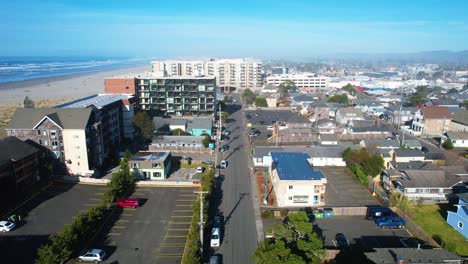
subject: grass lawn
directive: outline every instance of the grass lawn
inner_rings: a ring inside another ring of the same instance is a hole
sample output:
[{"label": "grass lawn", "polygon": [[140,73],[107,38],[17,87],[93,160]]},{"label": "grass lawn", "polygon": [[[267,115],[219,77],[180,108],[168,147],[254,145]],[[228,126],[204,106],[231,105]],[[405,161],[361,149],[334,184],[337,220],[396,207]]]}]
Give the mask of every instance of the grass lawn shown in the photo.
[{"label": "grass lawn", "polygon": [[447,207],[446,205],[423,205],[419,206],[413,206],[411,209],[414,221],[429,235],[434,238],[434,236],[439,236],[442,243],[445,248],[459,255],[464,256],[468,256],[468,243],[463,236],[446,223]]}]

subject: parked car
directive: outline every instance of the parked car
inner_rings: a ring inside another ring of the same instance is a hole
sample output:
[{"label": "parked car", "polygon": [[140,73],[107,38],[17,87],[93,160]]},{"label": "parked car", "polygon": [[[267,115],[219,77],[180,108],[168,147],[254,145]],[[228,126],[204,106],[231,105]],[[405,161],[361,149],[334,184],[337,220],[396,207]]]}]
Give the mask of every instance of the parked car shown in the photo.
[{"label": "parked car", "polygon": [[230,131],[228,130],[224,130],[223,133],[224,136],[229,136],[230,135]]},{"label": "parked car", "polygon": [[405,226],[406,222],[402,219],[399,217],[393,216],[389,216],[387,217],[379,218],[375,220],[375,222],[378,226],[382,228],[389,227],[393,227],[402,228]]},{"label": "parked car", "polygon": [[228,136],[222,136],[222,141],[229,141],[230,139],[230,137]]},{"label": "parked car", "polygon": [[210,166],[214,164],[214,162],[212,161],[202,161],[202,164],[209,165],[210,165]]},{"label": "parked car", "polygon": [[252,117],[252,116],[248,114],[244,117],[246,117],[246,119],[251,119]]},{"label": "parked car", "polygon": [[343,250],[348,252],[351,251],[351,247],[347,239],[343,233],[339,233],[335,236],[336,244],[337,242],[337,247]]},{"label": "parked car", "polygon": [[213,227],[212,230],[211,235],[210,246],[213,247],[219,247],[220,245],[220,228],[218,227]]},{"label": "parked car", "polygon": [[429,152],[429,149],[425,146],[424,145],[421,149],[422,152],[427,153]]},{"label": "parked car", "polygon": [[273,126],[269,126],[268,125],[267,130],[273,130]]},{"label": "parked car", "polygon": [[79,262],[93,262],[98,263],[104,260],[106,256],[106,253],[101,249],[90,249],[83,254],[78,257]]},{"label": "parked car", "polygon": [[381,206],[377,206],[373,207],[369,207],[367,217],[367,219],[372,220],[373,220],[384,217],[393,216],[394,214],[392,210],[390,208]]},{"label": "parked car", "polygon": [[203,167],[197,167],[196,169],[196,173],[203,173],[204,169]]},{"label": "parked car", "polygon": [[230,150],[229,149],[229,145],[228,144],[224,144],[226,145],[222,145],[224,146],[222,147],[224,151]]},{"label": "parked car", "polygon": [[222,160],[220,163],[220,168],[222,169],[226,169],[227,167],[227,161],[226,160]]},{"label": "parked car", "polygon": [[135,208],[139,207],[139,200],[136,198],[127,198],[125,199],[121,199],[117,200],[116,205],[120,206],[121,207],[126,207]]},{"label": "parked car", "polygon": [[0,221],[0,231],[3,232],[9,232],[14,229],[16,225],[13,223],[9,221]]}]

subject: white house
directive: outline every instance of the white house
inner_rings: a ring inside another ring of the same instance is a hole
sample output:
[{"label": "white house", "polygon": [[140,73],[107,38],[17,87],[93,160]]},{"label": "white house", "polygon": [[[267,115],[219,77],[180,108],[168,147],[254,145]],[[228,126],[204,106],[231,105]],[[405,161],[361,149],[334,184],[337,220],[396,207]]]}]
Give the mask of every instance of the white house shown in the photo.
[{"label": "white house", "polygon": [[446,140],[450,140],[452,143],[454,147],[464,148],[468,148],[468,132],[458,132],[450,131],[446,133],[445,134]]},{"label": "white house", "polygon": [[337,110],[336,115],[336,121],[340,124],[347,124],[349,121],[354,120],[364,120],[363,114],[361,110],[362,109],[354,108],[341,108]]},{"label": "white house", "polygon": [[320,171],[316,170],[309,164],[308,159],[310,158],[308,154],[297,152],[271,152],[272,161],[269,167],[269,173],[276,196],[276,199],[279,207],[292,207],[321,206],[325,205],[325,194],[327,181],[325,177]]}]

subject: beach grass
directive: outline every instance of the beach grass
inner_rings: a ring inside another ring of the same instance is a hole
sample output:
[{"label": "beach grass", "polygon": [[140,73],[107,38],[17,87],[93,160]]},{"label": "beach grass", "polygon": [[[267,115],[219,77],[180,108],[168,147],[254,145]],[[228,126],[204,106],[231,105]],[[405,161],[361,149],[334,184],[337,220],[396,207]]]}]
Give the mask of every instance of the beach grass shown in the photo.
[{"label": "beach grass", "polygon": [[[17,107],[23,107],[21,103],[9,103],[7,104],[0,104],[0,138],[3,138],[7,136],[6,128],[7,128],[10,121]],[[59,99],[53,99],[35,100],[34,103],[36,108],[46,108],[61,104],[74,100],[76,99],[70,98],[63,98]]]}]

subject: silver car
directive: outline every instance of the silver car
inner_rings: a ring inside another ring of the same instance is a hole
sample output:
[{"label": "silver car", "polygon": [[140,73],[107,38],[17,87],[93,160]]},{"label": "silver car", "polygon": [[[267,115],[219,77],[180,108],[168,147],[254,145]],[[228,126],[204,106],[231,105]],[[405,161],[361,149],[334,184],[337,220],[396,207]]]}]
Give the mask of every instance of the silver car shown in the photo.
[{"label": "silver car", "polygon": [[101,249],[91,249],[86,252],[78,257],[79,262],[91,262],[98,263],[102,261],[103,261],[106,256],[106,253]]}]

